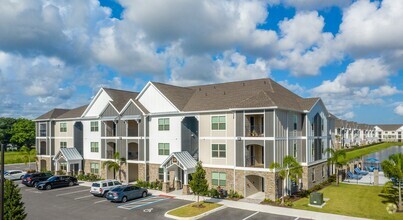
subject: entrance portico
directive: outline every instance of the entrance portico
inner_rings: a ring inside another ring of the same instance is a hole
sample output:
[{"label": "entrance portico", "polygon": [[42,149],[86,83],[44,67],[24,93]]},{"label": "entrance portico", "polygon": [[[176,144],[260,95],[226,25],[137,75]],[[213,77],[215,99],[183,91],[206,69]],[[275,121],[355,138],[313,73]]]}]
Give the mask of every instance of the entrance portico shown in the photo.
[{"label": "entrance portico", "polygon": [[56,172],[60,170],[61,166],[59,165],[64,164],[66,164],[66,169],[67,175],[71,175],[75,172],[77,172],[77,167],[78,169],[78,173],[82,172],[82,164],[83,158],[76,148],[72,147],[74,148],[61,148],[59,152],[55,155],[54,159],[55,163],[55,170]]},{"label": "entrance portico", "polygon": [[187,151],[181,152],[174,152],[162,163],[160,167],[164,169],[164,175],[163,192],[169,192],[169,188],[168,175],[169,171],[175,171],[174,186],[175,190],[178,190],[182,188],[183,194],[189,194],[190,192],[188,184],[188,175],[194,173],[197,162]]}]

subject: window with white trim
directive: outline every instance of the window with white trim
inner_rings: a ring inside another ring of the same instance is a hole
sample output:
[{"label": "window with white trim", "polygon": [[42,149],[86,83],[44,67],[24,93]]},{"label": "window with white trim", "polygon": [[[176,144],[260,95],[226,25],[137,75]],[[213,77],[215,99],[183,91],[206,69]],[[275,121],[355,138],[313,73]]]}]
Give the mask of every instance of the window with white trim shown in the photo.
[{"label": "window with white trim", "polygon": [[226,158],[226,145],[224,144],[212,144],[212,157],[215,158]]},{"label": "window with white trim", "polygon": [[93,153],[98,153],[99,151],[99,143],[97,142],[91,142],[90,145],[91,149],[89,150]]},{"label": "window with white trim", "polygon": [[90,163],[90,173],[93,174],[99,174],[99,163]]},{"label": "window with white trim", "polygon": [[168,131],[170,127],[170,122],[169,118],[160,118],[162,119],[158,119],[158,130],[161,131]]},{"label": "window with white trim", "polygon": [[212,172],[212,185],[214,186],[218,186],[225,187],[226,185],[226,173],[222,172]]},{"label": "window with white trim", "polygon": [[212,130],[226,130],[226,116],[212,116],[211,119],[211,126]]},{"label": "window with white trim", "polygon": [[169,155],[170,153],[170,144],[168,143],[159,143],[158,146],[158,155]]},{"label": "window with white trim", "polygon": [[91,121],[90,124],[90,128],[91,132],[98,132],[99,130],[99,128],[98,121]]},{"label": "window with white trim", "polygon": [[60,148],[66,148],[67,146],[67,142],[60,142]]},{"label": "window with white trim", "polygon": [[60,132],[67,132],[67,123],[60,123]]}]

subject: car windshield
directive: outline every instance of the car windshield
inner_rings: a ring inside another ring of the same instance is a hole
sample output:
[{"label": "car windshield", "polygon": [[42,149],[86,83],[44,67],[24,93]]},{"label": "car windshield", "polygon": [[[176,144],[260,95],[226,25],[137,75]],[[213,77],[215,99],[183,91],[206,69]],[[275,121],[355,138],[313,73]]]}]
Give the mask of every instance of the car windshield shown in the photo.
[{"label": "car windshield", "polygon": [[54,181],[58,179],[60,177],[54,176],[53,176],[47,179],[49,180],[46,181]]},{"label": "car windshield", "polygon": [[92,187],[100,187],[100,184],[98,183],[94,183],[93,182]]}]

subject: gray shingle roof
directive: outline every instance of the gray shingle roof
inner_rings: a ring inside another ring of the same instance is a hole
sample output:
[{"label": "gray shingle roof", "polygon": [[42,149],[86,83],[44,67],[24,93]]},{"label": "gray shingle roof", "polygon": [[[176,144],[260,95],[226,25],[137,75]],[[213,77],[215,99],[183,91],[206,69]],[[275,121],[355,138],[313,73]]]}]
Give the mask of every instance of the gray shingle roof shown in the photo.
[{"label": "gray shingle roof", "polygon": [[48,119],[52,119],[56,118],[61,115],[71,110],[69,109],[58,109],[56,108],[36,118],[35,120]]},{"label": "gray shingle roof", "polygon": [[138,93],[136,92],[127,91],[114,89],[108,88],[103,88],[106,93],[110,96],[113,101],[111,101],[111,102],[116,109],[120,112],[130,99],[134,99],[133,100],[137,97]]},{"label": "gray shingle roof", "polygon": [[77,108],[70,110],[59,116],[56,118],[61,119],[76,118],[81,117],[81,116],[88,106],[89,105],[83,105],[85,106],[81,106]]},{"label": "gray shingle roof", "polygon": [[380,125],[374,125],[377,126],[383,130],[386,131],[394,131],[398,129],[403,126],[403,124],[384,124]]}]

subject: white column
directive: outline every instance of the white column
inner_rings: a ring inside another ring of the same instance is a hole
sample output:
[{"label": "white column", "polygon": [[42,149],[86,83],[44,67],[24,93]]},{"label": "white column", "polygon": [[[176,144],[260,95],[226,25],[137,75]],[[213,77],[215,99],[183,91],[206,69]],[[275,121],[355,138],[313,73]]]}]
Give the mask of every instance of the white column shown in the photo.
[{"label": "white column", "polygon": [[79,171],[82,171],[82,161],[80,161],[79,164]]},{"label": "white column", "polygon": [[70,172],[70,164],[67,160],[67,172]]},{"label": "white column", "polygon": [[55,160],[55,171],[58,171],[59,167],[59,165],[58,160]]},{"label": "white column", "polygon": [[188,174],[186,169],[184,172],[184,185],[188,185]]},{"label": "white column", "polygon": [[164,182],[168,182],[168,172],[166,168],[164,166],[163,170],[164,168]]}]

